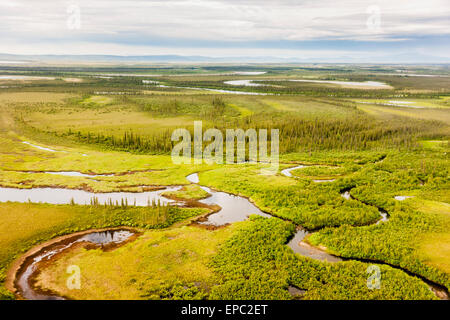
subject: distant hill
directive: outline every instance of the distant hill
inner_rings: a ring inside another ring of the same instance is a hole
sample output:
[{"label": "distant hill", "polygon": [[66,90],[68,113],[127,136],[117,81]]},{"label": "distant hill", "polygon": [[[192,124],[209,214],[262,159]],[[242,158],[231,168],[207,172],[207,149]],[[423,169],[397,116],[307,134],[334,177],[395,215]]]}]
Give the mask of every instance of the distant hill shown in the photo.
[{"label": "distant hill", "polygon": [[0,53],[0,61],[16,61],[37,62],[41,61],[46,62],[117,62],[115,63],[124,62],[175,62],[291,62],[289,61],[298,62],[296,59],[288,59],[273,57],[221,57],[193,56],[171,55],[155,55],[133,56],[109,55],[26,55],[4,54]]},{"label": "distant hill", "polygon": [[450,58],[423,55],[419,54],[414,55],[408,54],[393,54],[375,58],[370,56],[362,55],[357,57],[351,56],[336,56],[331,59],[312,57],[303,57],[303,56],[287,58],[273,57],[269,56],[263,57],[251,57],[247,56],[237,57],[219,57],[197,56],[169,55],[149,55],[133,56],[111,55],[26,55],[6,54],[0,53],[0,63],[29,62],[54,62],[58,63],[71,62],[79,63],[83,62],[126,63],[199,63],[295,63],[375,63],[412,64],[416,63],[423,64],[450,64]]}]

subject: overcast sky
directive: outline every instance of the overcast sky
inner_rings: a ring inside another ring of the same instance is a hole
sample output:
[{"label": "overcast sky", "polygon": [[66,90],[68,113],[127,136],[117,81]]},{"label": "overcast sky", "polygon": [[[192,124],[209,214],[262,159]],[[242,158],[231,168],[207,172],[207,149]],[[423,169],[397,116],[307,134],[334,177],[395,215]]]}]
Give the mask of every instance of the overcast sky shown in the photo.
[{"label": "overcast sky", "polygon": [[376,0],[372,1],[352,0],[175,0],[154,1],[134,0],[80,0],[76,1],[56,0],[0,0],[0,52],[22,54],[91,54],[146,55],[169,54],[215,56],[250,56],[311,57],[329,59],[340,57],[428,56],[450,58],[450,0]]}]

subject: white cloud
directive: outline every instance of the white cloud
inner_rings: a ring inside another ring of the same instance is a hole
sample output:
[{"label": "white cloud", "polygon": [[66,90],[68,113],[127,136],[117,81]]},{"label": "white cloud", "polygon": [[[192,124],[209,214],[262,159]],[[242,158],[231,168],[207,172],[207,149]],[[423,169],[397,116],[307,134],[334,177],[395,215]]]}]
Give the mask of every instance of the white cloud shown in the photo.
[{"label": "white cloud", "polygon": [[[132,0],[69,0],[65,1],[43,0],[0,0],[0,34],[2,38],[0,45],[0,52],[11,52],[18,48],[18,43],[30,43],[30,49],[37,43],[45,43],[50,52],[61,46],[61,42],[78,42],[91,43],[91,47],[99,47],[98,42],[106,42],[131,48],[138,44],[140,38],[143,44],[154,39],[164,40],[221,41],[227,42],[240,41],[272,41],[337,40],[348,39],[362,41],[392,41],[392,39],[450,34],[450,5],[448,0],[376,0],[368,2],[353,0],[297,0],[261,1],[253,0],[177,0],[154,1]],[[82,24],[80,30],[69,30],[65,21],[70,17],[66,10],[72,3],[80,6]],[[371,4],[380,7],[380,28],[375,31],[367,27],[366,23],[370,15],[366,10]]]}]

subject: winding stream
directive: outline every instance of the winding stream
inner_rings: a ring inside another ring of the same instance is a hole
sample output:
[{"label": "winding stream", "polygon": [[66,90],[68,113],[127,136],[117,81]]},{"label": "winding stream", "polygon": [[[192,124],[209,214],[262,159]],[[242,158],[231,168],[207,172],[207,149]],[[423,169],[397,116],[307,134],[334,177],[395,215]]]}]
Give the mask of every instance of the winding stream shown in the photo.
[{"label": "winding stream", "polygon": [[[61,300],[65,298],[38,288],[33,285],[33,278],[39,270],[39,264],[49,261],[57,255],[71,248],[78,243],[90,244],[100,247],[107,245],[118,245],[130,239],[135,233],[129,230],[106,230],[100,231],[85,232],[56,239],[45,245],[36,252],[25,256],[23,263],[15,275],[14,286],[21,298],[33,300]],[[39,189],[24,189],[0,188],[0,201],[14,201],[23,202],[37,200],[48,203],[67,204],[74,198],[76,203],[85,204],[94,196],[101,202],[111,199],[118,200],[127,199],[131,202],[136,200],[136,205],[147,205],[149,198],[156,199],[166,202],[173,202],[161,196],[162,192],[179,190],[182,186],[176,186],[153,192],[135,193],[107,193],[103,194],[86,192],[80,190],[58,189],[45,188]],[[201,186],[202,189],[210,193],[209,197],[199,201],[205,204],[212,204],[220,206],[219,211],[208,216],[206,220],[198,223],[207,225],[220,226],[247,219],[249,215],[254,214],[270,217],[245,198],[222,192],[215,191],[207,187]],[[187,180],[194,184],[199,182],[198,173],[187,176]]]},{"label": "winding stream", "polygon": [[[332,262],[342,261],[342,259],[336,256],[329,254],[322,250],[318,248],[314,247],[310,245],[306,242],[304,240],[308,235],[313,233],[299,227],[293,238],[288,242],[288,246],[296,253],[318,260]],[[287,177],[295,178],[291,172],[295,170],[303,168],[308,167],[308,165],[301,165],[290,168],[281,171],[281,174]],[[375,223],[377,224],[388,221],[388,213],[382,209],[378,208],[381,218]],[[344,190],[340,193],[342,197],[347,200],[357,200],[350,195],[350,190]],[[314,180],[312,181],[320,183],[327,182],[332,182],[336,180],[330,179],[328,180]]]},{"label": "winding stream", "polygon": [[33,286],[33,278],[39,269],[38,265],[50,260],[56,255],[72,247],[78,243],[91,244],[97,247],[102,247],[106,245],[120,245],[132,237],[135,233],[129,230],[113,230],[97,231],[66,237],[58,241],[58,239],[49,245],[44,247],[36,253],[27,257],[18,271],[14,283],[18,293],[22,298],[30,300],[64,300],[64,298],[56,294],[50,293]]},{"label": "winding stream", "polygon": [[[312,166],[313,165],[300,165],[291,168],[285,169],[281,171],[281,174],[287,177],[296,178],[298,178],[292,174],[292,171]],[[320,183],[333,182],[337,180],[335,179],[314,179],[313,182]]]},{"label": "winding stream", "polygon": [[[303,240],[312,233],[300,227],[297,227],[297,231],[292,239],[287,244],[294,252],[313,259],[323,261],[332,262],[336,262],[348,260],[353,260],[368,263],[374,263],[387,265],[393,268],[404,272],[411,276],[419,278],[427,284],[432,292],[441,300],[449,300],[450,296],[448,290],[443,286],[433,282],[425,278],[400,267],[381,261],[369,261],[362,259],[353,258],[345,259],[332,255],[321,249],[311,245]],[[381,219],[376,222],[375,225],[389,221],[389,213],[381,208],[377,208],[379,211]],[[341,191],[341,196],[347,200],[353,200],[360,201],[352,196],[349,189]],[[303,165],[283,170],[281,173],[288,177],[293,177],[290,171],[292,171],[306,166]],[[412,197],[399,196],[395,199],[401,201]],[[366,205],[370,205],[365,203],[364,203]]]},{"label": "winding stream", "polygon": [[[137,233],[124,229],[111,229],[109,230],[85,232],[67,236],[62,239],[56,239],[45,245],[36,252],[28,255],[15,275],[14,285],[21,297],[34,300],[65,299],[57,294],[47,292],[38,288],[33,287],[33,277],[39,269],[38,265],[47,261],[78,243],[88,244],[100,247],[111,245],[121,245]],[[123,198],[127,200],[130,205],[134,203],[138,206],[146,206],[152,200],[168,203],[175,201],[162,197],[161,193],[168,191],[178,191],[183,186],[174,186],[157,191],[137,193],[93,193],[79,190],[44,188],[24,189],[0,188],[0,202],[10,201],[25,202],[43,202],[55,204],[69,204],[72,200],[78,204],[88,204],[94,196],[102,203],[107,203],[111,200],[120,202]],[[254,214],[266,217],[272,216],[262,211],[246,198],[219,191],[200,185],[201,188],[210,194],[208,198],[198,201],[204,204],[220,206],[218,211],[207,216],[205,221],[199,221],[198,224],[221,226],[248,219],[249,215]],[[294,252],[313,259],[331,262],[337,262],[345,260],[310,245],[303,240],[312,233],[298,226],[294,237],[287,244]],[[448,298],[448,293],[444,288],[422,278],[439,298]],[[199,184],[199,175],[195,173],[185,177],[190,183]],[[288,177],[293,177],[291,171],[307,166],[302,165],[283,170],[282,174]],[[349,190],[343,190],[341,196],[347,200],[357,200],[352,197]],[[381,219],[377,223],[381,223],[388,220],[388,213],[380,210]],[[390,266],[400,270],[411,273],[396,266]],[[372,262],[374,263],[387,264],[382,262]]]},{"label": "winding stream", "polygon": [[[221,207],[219,211],[208,216],[206,221],[198,222],[198,223],[206,225],[221,226],[232,223],[246,220],[250,215],[254,214],[266,217],[271,217],[270,215],[263,212],[247,199],[242,197],[223,192],[215,191],[210,188],[203,186],[199,186],[211,195],[207,198],[199,201],[199,202],[210,205],[217,205]],[[187,176],[187,180],[195,184],[199,184],[199,178],[197,173]]]},{"label": "winding stream", "polygon": [[[281,171],[281,174],[287,177],[295,178],[297,177],[293,176],[291,172],[295,170],[307,167],[310,167],[307,165],[300,165],[291,168],[285,169]],[[388,213],[384,210],[380,208],[377,208],[379,211],[381,219],[375,224],[378,224],[382,222],[388,221],[389,217]],[[341,195],[344,199],[349,200],[355,200],[359,201],[359,200],[351,196],[350,191],[351,190],[342,190]],[[319,183],[332,182],[336,181],[336,179],[317,179],[312,181]],[[396,198],[398,201],[397,197]]]},{"label": "winding stream", "polygon": [[298,228],[293,238],[287,244],[294,252],[313,259],[318,260],[331,262],[335,262],[342,261],[342,259],[336,256],[329,254],[324,251],[314,247],[303,241],[310,233],[310,232],[302,228]]},{"label": "winding stream", "polygon": [[298,165],[300,166],[296,166],[291,168],[285,169],[281,171],[281,174],[286,176],[287,177],[296,177],[294,176],[293,176],[291,172],[295,170],[300,169],[301,169],[309,166],[305,165]]}]

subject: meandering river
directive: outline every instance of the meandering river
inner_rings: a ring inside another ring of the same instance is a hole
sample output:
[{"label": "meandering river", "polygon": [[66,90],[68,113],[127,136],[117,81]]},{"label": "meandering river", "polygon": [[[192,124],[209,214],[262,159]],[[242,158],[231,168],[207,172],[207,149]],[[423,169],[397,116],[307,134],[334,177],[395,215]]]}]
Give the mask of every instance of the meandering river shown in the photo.
[{"label": "meandering river", "polygon": [[[88,244],[98,247],[112,245],[116,246],[126,242],[132,237],[136,235],[134,231],[127,229],[108,229],[100,231],[87,231],[55,239],[46,245],[39,246],[38,250],[30,250],[18,270],[14,275],[14,285],[19,295],[26,299],[65,299],[57,294],[47,292],[33,286],[33,278],[39,269],[39,264],[53,258],[57,255],[79,243]],[[80,190],[41,188],[26,189],[0,188],[0,201],[35,202],[43,202],[57,204],[66,204],[72,201],[79,204],[88,204],[94,196],[102,203],[127,199],[128,203],[146,207],[150,201],[155,200],[164,203],[170,203],[174,201],[161,196],[162,192],[179,190],[182,186],[173,186],[157,191],[137,193],[92,193]],[[262,211],[246,198],[224,192],[217,191],[205,186],[199,186],[211,195],[199,202],[210,205],[216,205],[220,207],[218,211],[207,216],[205,221],[199,221],[198,223],[207,225],[220,226],[247,219],[250,215],[254,214],[266,217],[272,216]],[[304,239],[311,233],[298,225],[296,234],[287,244],[294,252],[313,259],[331,262],[338,262],[344,259],[330,254],[305,242]],[[436,294],[442,298],[448,298],[448,293],[443,287],[427,282]],[[195,173],[186,177],[188,181],[195,184],[200,184],[199,174]],[[282,174],[288,177],[293,177],[291,171],[307,166],[302,165],[283,170]],[[377,223],[388,221],[388,212],[380,211],[381,218]],[[347,200],[353,199],[348,189],[340,194]],[[407,272],[407,270],[391,266]]]},{"label": "meandering river", "polygon": [[[39,264],[48,261],[57,255],[71,248],[77,243],[92,244],[98,247],[111,244],[117,245],[126,241],[135,234],[131,230],[105,230],[103,231],[88,231],[55,239],[38,250],[26,256],[20,267],[14,276],[14,286],[21,298],[36,300],[59,300],[64,298],[56,294],[47,292],[33,286],[33,278],[39,270]],[[164,203],[173,202],[160,195],[164,192],[178,190],[183,186],[175,186],[152,192],[134,193],[94,193],[78,190],[43,188],[24,189],[0,188],[0,201],[33,202],[42,202],[56,204],[68,204],[73,198],[76,204],[88,204],[94,196],[102,203],[110,201],[121,201],[121,199],[128,199],[128,203],[133,203],[144,206],[148,204],[149,199],[158,200]],[[215,191],[205,186],[200,187],[209,193],[209,197],[199,202],[210,205],[218,205],[220,209],[207,217],[206,221],[197,222],[206,225],[221,226],[235,222],[246,220],[250,215],[254,214],[266,217],[271,216],[263,212],[247,199],[242,197],[222,192]],[[198,173],[194,173],[186,178],[192,183],[199,183]]]},{"label": "meandering river", "polygon": [[[299,226],[298,226],[293,238],[288,243],[288,245],[294,252],[313,259],[330,262],[336,262],[343,261],[344,259],[330,254],[319,248],[317,248],[304,241],[305,238],[312,233]],[[393,268],[400,270],[412,276],[417,276],[427,284],[432,292],[440,299],[445,300],[449,300],[450,296],[448,290],[443,286],[433,282],[421,276],[419,276],[403,268],[380,261],[368,261],[361,259],[352,258],[344,260],[354,260],[369,263],[374,263],[388,265]],[[378,208],[381,217],[375,224],[377,225],[389,221],[389,214],[384,209]],[[294,177],[290,171],[307,167],[306,165],[300,165],[281,171],[282,174],[288,177]],[[347,200],[359,200],[351,196],[350,190],[343,190],[340,195]],[[401,201],[411,197],[399,196],[395,199]]]},{"label": "meandering river", "polygon": [[[221,208],[219,211],[208,216],[206,221],[198,222],[201,224],[207,225],[220,226],[240,221],[245,221],[250,215],[254,214],[266,217],[270,217],[270,215],[263,212],[246,198],[230,194],[229,193],[216,191],[204,186],[199,186],[211,195],[207,198],[199,201],[199,202],[210,205],[217,205]],[[199,180],[198,173],[191,174],[187,178],[191,183],[198,184]]]}]

